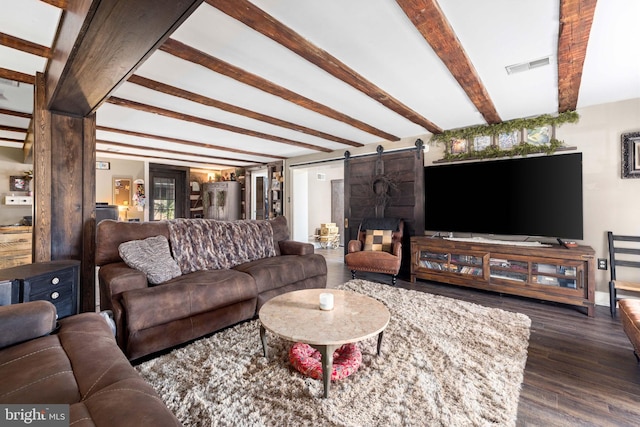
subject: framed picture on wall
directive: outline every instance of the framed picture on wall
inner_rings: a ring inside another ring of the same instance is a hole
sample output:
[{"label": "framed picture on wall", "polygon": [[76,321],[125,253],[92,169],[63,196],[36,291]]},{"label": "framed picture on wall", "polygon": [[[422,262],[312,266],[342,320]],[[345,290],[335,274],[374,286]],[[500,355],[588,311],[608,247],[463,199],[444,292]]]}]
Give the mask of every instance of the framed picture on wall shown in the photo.
[{"label": "framed picture on wall", "polygon": [[10,181],[9,183],[10,191],[28,191],[27,186],[28,185],[27,180],[25,180],[24,176],[10,176]]},{"label": "framed picture on wall", "polygon": [[450,141],[450,153],[453,154],[459,154],[466,153],[468,150],[468,142],[466,139],[460,138],[455,138]]},{"label": "framed picture on wall", "polygon": [[634,178],[640,178],[640,132],[622,134],[621,139],[621,158],[622,162],[621,173],[623,179]]},{"label": "framed picture on wall", "polygon": [[482,151],[491,146],[492,144],[492,140],[493,140],[492,136],[486,135],[482,135],[484,136],[478,136],[474,137],[473,142],[473,150],[476,151]]},{"label": "framed picture on wall", "polygon": [[555,128],[551,125],[546,125],[528,129],[525,129],[525,141],[527,144],[540,145],[545,145],[550,143],[552,138],[554,138]]},{"label": "framed picture on wall", "polygon": [[505,150],[509,150],[521,143],[521,131],[518,130],[506,133],[502,133],[498,135],[498,145],[501,149]]}]

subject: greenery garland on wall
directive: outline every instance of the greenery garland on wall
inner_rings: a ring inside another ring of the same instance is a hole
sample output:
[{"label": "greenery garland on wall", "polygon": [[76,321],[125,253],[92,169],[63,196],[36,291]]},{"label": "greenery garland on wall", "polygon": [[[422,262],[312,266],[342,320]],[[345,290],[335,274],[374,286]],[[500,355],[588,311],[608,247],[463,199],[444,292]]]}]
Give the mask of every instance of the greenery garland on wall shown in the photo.
[{"label": "greenery garland on wall", "polygon": [[[579,119],[578,113],[574,111],[566,111],[555,116],[549,115],[543,115],[532,118],[526,118],[516,119],[495,124],[482,125],[445,131],[439,134],[434,134],[429,142],[447,144],[454,139],[465,139],[471,145],[475,137],[484,136],[495,136],[525,129],[531,129],[548,125],[557,126],[567,123],[577,123]],[[523,142],[508,150],[502,149],[496,145],[492,145],[481,151],[472,151],[453,154],[447,148],[443,160],[448,161],[493,158],[503,157],[524,156],[535,153],[542,153],[551,154],[563,146],[563,142],[553,137],[548,144],[538,145]]]}]

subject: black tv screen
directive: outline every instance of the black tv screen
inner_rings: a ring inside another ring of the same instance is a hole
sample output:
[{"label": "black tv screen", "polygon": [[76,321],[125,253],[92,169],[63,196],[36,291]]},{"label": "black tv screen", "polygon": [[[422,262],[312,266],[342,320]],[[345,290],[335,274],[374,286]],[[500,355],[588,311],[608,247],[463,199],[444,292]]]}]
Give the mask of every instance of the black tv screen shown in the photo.
[{"label": "black tv screen", "polygon": [[539,236],[570,239],[583,239],[582,162],[582,153],[567,154],[451,164],[425,167],[425,230],[436,232],[461,232],[504,235]]}]

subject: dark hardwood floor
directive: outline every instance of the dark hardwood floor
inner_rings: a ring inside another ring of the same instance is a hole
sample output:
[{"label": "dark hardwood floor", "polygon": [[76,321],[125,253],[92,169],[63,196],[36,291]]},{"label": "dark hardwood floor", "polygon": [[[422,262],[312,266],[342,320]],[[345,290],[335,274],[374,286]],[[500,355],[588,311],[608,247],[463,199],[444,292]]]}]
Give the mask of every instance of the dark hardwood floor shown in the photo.
[{"label": "dark hardwood floor", "polygon": [[[619,318],[611,319],[608,307],[597,306],[596,317],[590,318],[581,309],[569,306],[418,280],[415,284],[399,279],[398,286],[450,297],[528,315],[532,321],[531,333],[525,374],[519,402],[517,426],[640,426],[640,366],[637,362],[631,345],[622,329]],[[351,275],[343,262],[343,248],[331,249],[316,249],[327,258],[328,270],[328,286],[333,287],[350,279]],[[358,278],[391,284],[390,276],[374,274],[358,273]]]}]

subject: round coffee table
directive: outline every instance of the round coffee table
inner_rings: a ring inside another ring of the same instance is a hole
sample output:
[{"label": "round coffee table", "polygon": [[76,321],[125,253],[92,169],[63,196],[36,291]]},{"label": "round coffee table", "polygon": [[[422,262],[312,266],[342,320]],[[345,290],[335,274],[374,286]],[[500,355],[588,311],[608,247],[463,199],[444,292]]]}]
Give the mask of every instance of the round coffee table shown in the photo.
[{"label": "round coffee table", "polygon": [[[370,297],[355,292],[333,289],[307,289],[283,294],[273,298],[264,304],[259,311],[260,333],[265,358],[268,354],[266,334],[266,330],[288,341],[306,343],[317,349],[322,355],[324,398],[328,397],[331,373],[333,368],[333,354],[336,349],[344,344],[357,342],[378,335],[377,354],[380,354],[383,332],[390,319],[390,313],[384,304]],[[319,309],[319,297],[320,293],[331,293],[334,297],[334,309],[327,311]]]}]

